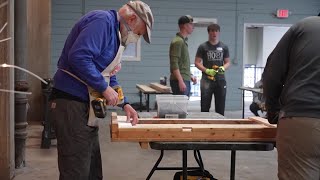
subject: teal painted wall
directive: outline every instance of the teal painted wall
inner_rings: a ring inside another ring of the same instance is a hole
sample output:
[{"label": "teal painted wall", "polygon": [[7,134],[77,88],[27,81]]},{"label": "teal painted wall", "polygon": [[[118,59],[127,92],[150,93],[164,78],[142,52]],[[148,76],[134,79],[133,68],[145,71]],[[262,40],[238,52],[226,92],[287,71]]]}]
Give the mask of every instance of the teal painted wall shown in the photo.
[{"label": "teal painted wall", "polygon": [[[142,41],[141,62],[124,62],[121,71],[118,76],[119,81],[124,88],[124,92],[129,98],[130,102],[138,102],[139,98],[136,84],[146,84],[159,81],[160,76],[169,75],[169,67],[168,50],[171,39],[178,30],[177,23],[177,19],[182,15],[189,14],[195,17],[210,18],[216,18],[221,27],[221,35],[220,40],[229,46],[232,63],[231,67],[227,73],[227,80],[228,88],[227,93],[226,110],[241,110],[241,91],[237,89],[242,85],[243,63],[243,47],[244,23],[251,23],[282,24],[292,24],[305,17],[318,14],[320,11],[320,0],[270,0],[268,1],[254,0],[185,0],[181,1],[173,0],[145,0],[145,2],[151,6],[155,20],[154,29],[152,35],[152,44],[148,45]],[[56,64],[64,44],[64,42],[72,26],[80,16],[91,10],[98,9],[118,9],[128,1],[120,0],[52,0],[52,23],[51,76],[56,70]],[[288,19],[278,19],[273,16],[277,9],[289,9],[291,14]]]}]

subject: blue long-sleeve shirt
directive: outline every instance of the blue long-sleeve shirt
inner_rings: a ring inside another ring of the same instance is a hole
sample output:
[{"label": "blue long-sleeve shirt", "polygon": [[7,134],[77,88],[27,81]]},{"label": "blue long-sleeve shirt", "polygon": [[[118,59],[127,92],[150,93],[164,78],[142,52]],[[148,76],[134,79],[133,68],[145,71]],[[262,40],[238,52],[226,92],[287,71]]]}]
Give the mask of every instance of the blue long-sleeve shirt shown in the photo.
[{"label": "blue long-sleeve shirt", "polygon": [[[97,91],[102,92],[106,89],[108,85],[101,73],[113,60],[117,53],[120,44],[118,35],[119,23],[117,16],[117,12],[113,10],[109,11],[96,10],[88,13],[79,19],[79,21],[75,24],[67,38],[62,52],[58,62],[58,68],[67,70],[85,82],[91,87]],[[54,88],[80,98],[82,100],[87,101],[89,100],[87,86],[75,78],[60,70],[58,70],[54,77]],[[110,86],[118,85],[115,75],[110,78]]]}]

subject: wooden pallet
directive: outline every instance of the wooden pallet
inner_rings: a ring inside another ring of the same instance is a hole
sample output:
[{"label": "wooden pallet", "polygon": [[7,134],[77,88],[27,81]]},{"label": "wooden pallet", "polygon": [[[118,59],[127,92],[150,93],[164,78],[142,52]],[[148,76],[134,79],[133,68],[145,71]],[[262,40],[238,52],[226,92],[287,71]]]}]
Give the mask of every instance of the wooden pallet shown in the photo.
[{"label": "wooden pallet", "polygon": [[139,124],[133,126],[129,123],[126,123],[126,116],[119,116],[115,113],[112,113],[112,118],[110,126],[111,140],[114,141],[139,142],[146,143],[150,142],[163,141],[185,142],[192,141],[233,141],[237,142],[260,141],[266,142],[267,141],[274,142],[276,137],[276,125],[269,124],[267,120],[259,117],[251,117],[247,119],[171,119],[149,118],[139,118]]}]

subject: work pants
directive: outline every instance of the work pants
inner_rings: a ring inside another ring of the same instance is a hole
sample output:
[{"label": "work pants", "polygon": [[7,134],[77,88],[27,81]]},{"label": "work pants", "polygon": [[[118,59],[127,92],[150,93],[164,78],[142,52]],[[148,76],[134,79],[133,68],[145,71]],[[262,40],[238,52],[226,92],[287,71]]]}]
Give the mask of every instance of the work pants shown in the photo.
[{"label": "work pants", "polygon": [[170,80],[170,83],[171,89],[173,93],[173,95],[185,95],[189,97],[190,95],[191,86],[190,81],[188,81],[184,80],[184,82],[186,86],[186,91],[182,92],[180,91],[179,84],[177,80]]},{"label": "work pants", "polygon": [[291,118],[283,118],[279,120],[277,128],[277,136],[276,143],[278,154],[278,174],[279,180],[320,180],[320,119],[300,117],[293,117]]},{"label": "work pants", "polygon": [[215,105],[215,112],[220,113],[218,114],[224,115],[225,108],[226,90],[227,90],[226,86],[226,82],[223,78],[223,80],[215,80],[215,81],[208,79],[203,78],[202,77],[200,86],[201,94],[201,112],[209,112],[209,111],[211,107],[212,95],[214,95]]},{"label": "work pants", "polygon": [[57,139],[58,159],[58,163],[60,175],[59,180],[102,180],[102,167],[100,150],[98,132],[98,127],[91,127],[87,126],[89,105],[86,103],[64,99],[56,99],[50,102],[51,108],[50,107],[49,117],[54,124]]}]

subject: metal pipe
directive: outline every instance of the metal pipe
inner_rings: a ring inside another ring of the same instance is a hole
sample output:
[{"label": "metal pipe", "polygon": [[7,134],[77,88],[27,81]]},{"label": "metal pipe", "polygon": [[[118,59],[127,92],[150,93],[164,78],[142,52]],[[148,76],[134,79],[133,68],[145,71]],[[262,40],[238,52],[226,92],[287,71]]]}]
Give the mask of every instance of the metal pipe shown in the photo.
[{"label": "metal pipe", "polygon": [[8,67],[15,68],[23,71],[35,77],[41,81],[46,84],[47,84],[49,83],[37,75],[26,69],[15,65],[11,65],[4,63],[5,64],[1,64],[0,67],[4,67],[2,68]]}]

